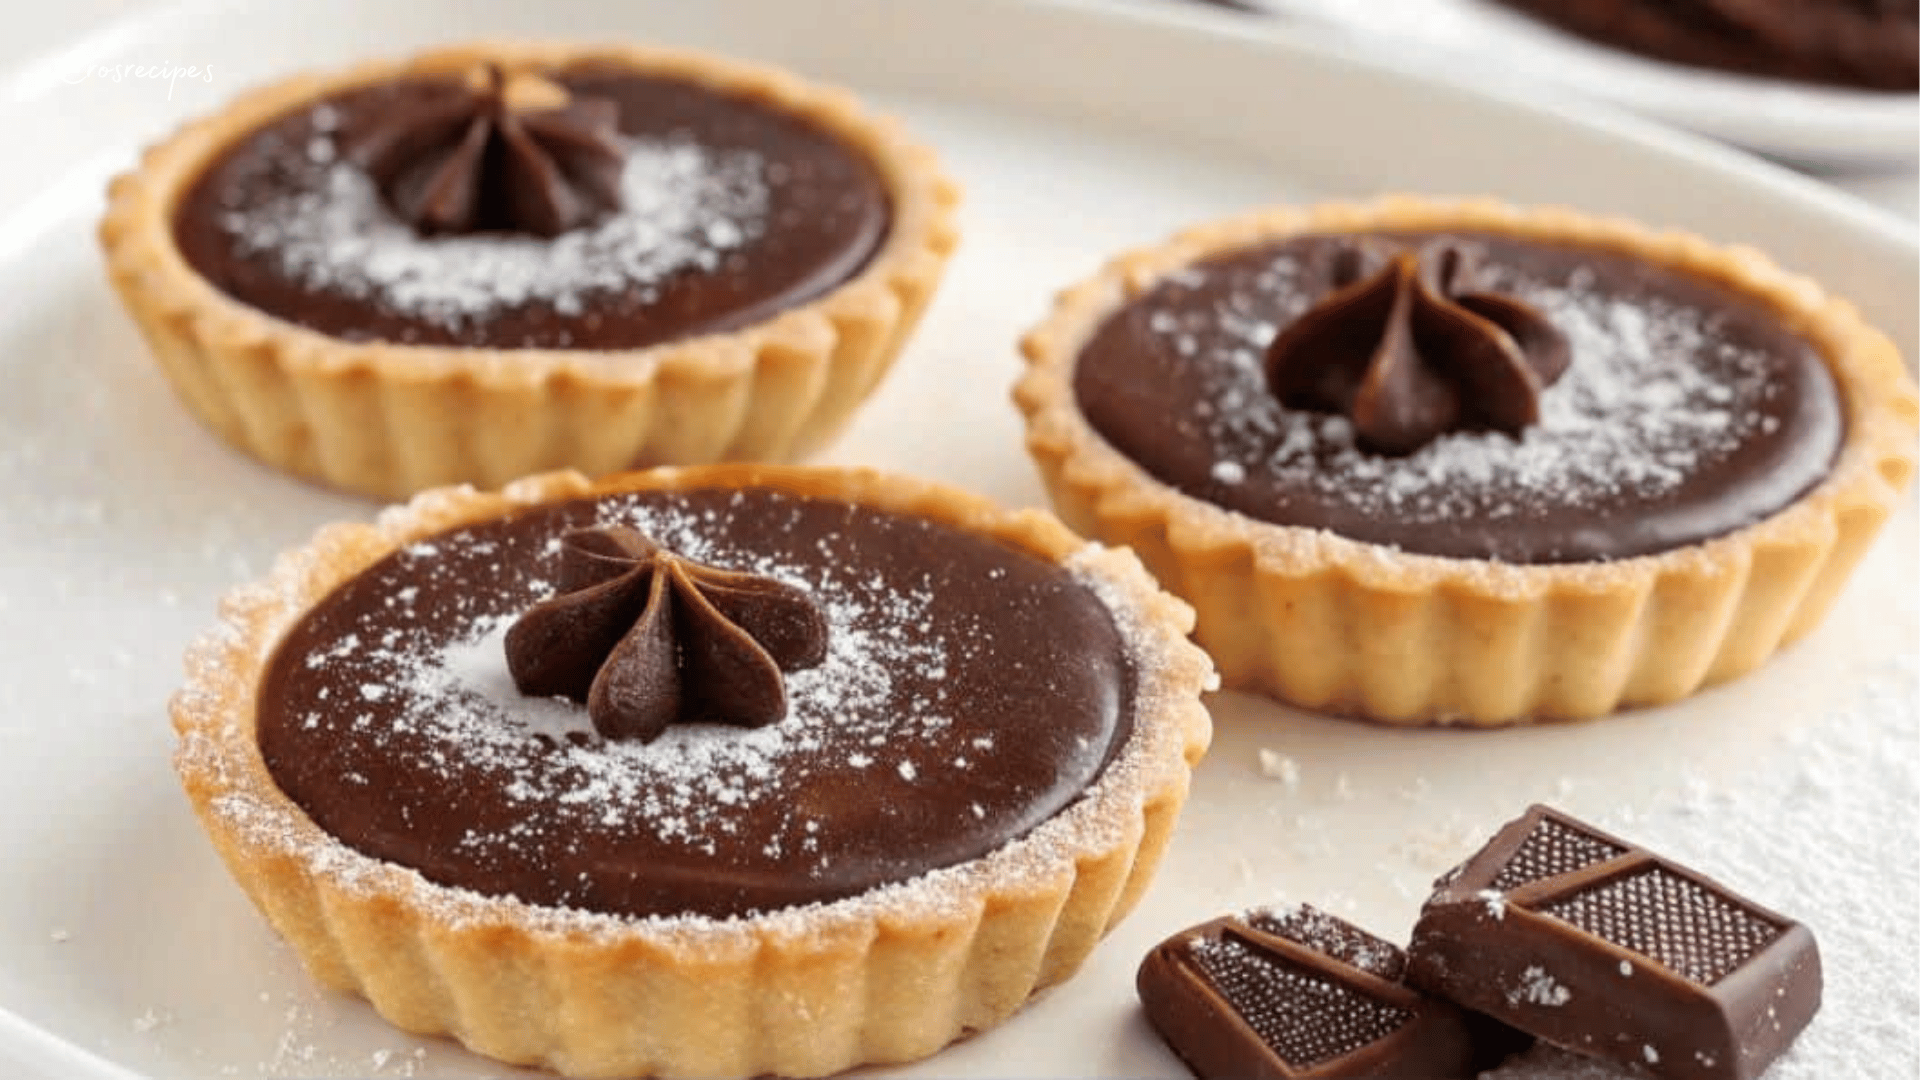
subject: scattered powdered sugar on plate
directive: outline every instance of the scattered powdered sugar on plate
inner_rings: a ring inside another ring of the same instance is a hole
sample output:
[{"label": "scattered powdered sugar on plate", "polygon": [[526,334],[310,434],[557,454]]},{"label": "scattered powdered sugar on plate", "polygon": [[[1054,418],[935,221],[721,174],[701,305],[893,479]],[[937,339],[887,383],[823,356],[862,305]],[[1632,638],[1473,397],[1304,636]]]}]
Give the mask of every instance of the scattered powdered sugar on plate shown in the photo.
[{"label": "scattered powdered sugar on plate", "polygon": [[[1215,453],[1214,482],[1233,487],[1262,469],[1290,488],[1304,487],[1330,503],[1413,521],[1445,521],[1469,510],[1490,518],[1524,516],[1532,505],[1562,505],[1623,492],[1647,499],[1675,490],[1698,471],[1735,453],[1744,441],[1778,423],[1752,407],[1777,392],[1766,355],[1718,339],[1719,313],[1654,297],[1624,302],[1594,288],[1592,271],[1579,269],[1564,283],[1549,283],[1489,259],[1484,269],[1490,290],[1511,293],[1539,309],[1568,336],[1575,361],[1541,397],[1541,421],[1516,438],[1497,432],[1449,433],[1403,458],[1363,452],[1345,416],[1281,408],[1267,388],[1263,354],[1281,328],[1308,308],[1297,256],[1283,251],[1204,309],[1151,311],[1145,325],[1183,359],[1208,358],[1201,368],[1209,388],[1191,420]],[[1193,285],[1171,277],[1160,284],[1169,303],[1180,304]],[[1675,356],[1696,357],[1696,363],[1674,363]]]},{"label": "scattered powdered sugar on plate", "polygon": [[1297,787],[1300,779],[1300,769],[1296,759],[1269,748],[1263,747],[1258,750],[1258,761],[1260,770],[1263,775],[1278,781],[1290,789]]},{"label": "scattered powdered sugar on plate", "polygon": [[[1821,685],[1780,697],[1750,681],[1712,692],[1680,708],[1626,714],[1585,728],[1541,726],[1502,733],[1385,733],[1319,718],[1291,725],[1283,743],[1266,706],[1228,694],[1214,703],[1222,739],[1198,779],[1171,865],[1197,851],[1216,859],[1223,843],[1258,860],[1260,875],[1226,889],[1196,874],[1166,921],[1173,926],[1282,896],[1330,909],[1349,881],[1367,898],[1354,921],[1389,938],[1403,938],[1437,883],[1529,802],[1543,801],[1717,881],[1734,894],[1807,925],[1819,942],[1824,982],[1822,1008],[1763,1080],[1906,1076],[1920,1060],[1920,987],[1912,979],[1912,958],[1920,953],[1920,863],[1911,858],[1920,790],[1920,651],[1915,648],[1920,595],[1912,589],[1910,504],[1888,538],[1898,549],[1874,554],[1886,596],[1850,597],[1821,631],[1772,664],[1808,663],[1808,650],[1822,656],[1801,672]],[[1633,1066],[1540,1046],[1483,1075],[1483,1080],[1644,1080],[1652,1075],[1636,1042]],[[1262,775],[1252,760],[1263,745],[1283,745],[1321,777],[1350,760],[1379,761],[1357,809],[1320,784],[1289,792]],[[1404,808],[1387,811],[1378,796],[1387,789],[1407,792]],[[1652,960],[1612,972],[1622,981],[1645,978]],[[1386,858],[1372,863],[1356,837],[1369,837]],[[1759,720],[1748,712],[1776,707],[1789,715]],[[1746,677],[1760,682],[1784,677],[1777,669]],[[1380,777],[1396,777],[1394,790],[1376,786]],[[1499,790],[1477,795],[1491,777]]]},{"label": "scattered powdered sugar on plate", "polygon": [[489,234],[422,237],[389,209],[368,173],[343,158],[331,132],[316,132],[304,154],[261,154],[275,169],[278,193],[257,203],[226,208],[219,219],[240,253],[277,261],[282,272],[310,288],[378,301],[403,314],[455,328],[528,303],[549,303],[562,315],[579,315],[591,294],[655,285],[684,270],[713,271],[729,253],[759,238],[766,226],[768,179],[764,159],[752,150],[712,150],[686,138],[629,139],[621,184],[622,208],[596,225],[551,238]]},{"label": "scattered powdered sugar on plate", "polygon": [[[1767,1080],[1830,1080],[1834,1078],[1907,1076],[1920,1058],[1920,1038],[1911,1021],[1920,1011],[1920,994],[1912,970],[1920,923],[1920,863],[1904,855],[1913,843],[1912,799],[1920,790],[1920,757],[1915,740],[1920,728],[1920,660],[1910,651],[1883,662],[1846,694],[1855,700],[1791,737],[1775,768],[1725,788],[1701,781],[1645,814],[1596,815],[1598,823],[1719,880],[1740,894],[1809,926],[1821,947],[1823,1006],[1789,1051],[1765,1073]],[[1486,1080],[1626,1080],[1650,1073],[1541,1047],[1486,1075]]]},{"label": "scattered powdered sugar on plate", "polygon": [[[1583,1056],[1544,1044],[1537,1044],[1535,1048],[1519,1055],[1501,1067],[1481,1075],[1481,1080],[1649,1080],[1654,1075],[1639,1067]],[[1776,1075],[1770,1070],[1767,1076]]]},{"label": "scattered powdered sugar on plate", "polygon": [[[349,1077],[443,1075],[443,1069],[429,1069],[429,1050],[423,1046],[400,1049],[381,1047],[365,1053],[347,1053],[336,1049],[341,1018],[336,1012],[325,1007],[313,993],[304,989],[300,993],[284,995],[285,1006],[277,1011],[282,1027],[272,1043],[269,1057],[252,1062],[251,1075],[269,1077],[301,1077],[334,1076]],[[221,1071],[226,1074],[240,1075],[240,1068],[231,1065]],[[264,992],[259,996],[262,1004],[272,1003],[272,995]]]}]

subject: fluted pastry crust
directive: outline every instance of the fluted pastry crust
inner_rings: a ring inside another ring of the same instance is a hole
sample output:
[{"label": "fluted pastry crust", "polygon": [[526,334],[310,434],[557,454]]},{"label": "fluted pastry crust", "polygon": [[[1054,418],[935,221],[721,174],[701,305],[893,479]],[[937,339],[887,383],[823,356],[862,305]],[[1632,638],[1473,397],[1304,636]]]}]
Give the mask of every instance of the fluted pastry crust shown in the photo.
[{"label": "fluted pastry crust", "polygon": [[[1196,606],[1198,642],[1212,654],[1227,685],[1262,692],[1305,707],[1391,722],[1496,725],[1545,718],[1589,718],[1627,707],[1670,702],[1749,670],[1817,624],[1912,477],[1920,400],[1894,346],[1850,305],[1752,250],[1555,207],[1519,208],[1490,200],[1448,202],[1398,195],[1369,203],[1274,208],[1191,229],[1163,245],[1118,256],[1091,279],[1061,293],[1050,316],[1022,341],[1028,366],[1013,395],[1027,422],[1027,444],[1061,516],[1077,529],[1110,543],[1131,545],[1166,586]],[[1182,494],[1154,478],[1093,431],[1073,398],[1073,372],[1081,349],[1108,315],[1177,269],[1216,254],[1303,233],[1391,230],[1475,230],[1616,249],[1757,297],[1815,346],[1835,377],[1846,418],[1846,440],[1826,480],[1771,517],[1727,535],[1662,553],[1608,562],[1528,566],[1411,554],[1310,529],[1262,522]]]},{"label": "fluted pastry crust", "polygon": [[[1141,895],[1165,846],[1212,728],[1198,695],[1215,681],[1206,657],[1186,640],[1192,611],[1157,588],[1131,553],[1088,545],[1046,513],[1006,511],[952,488],[865,471],[718,465],[625,474],[594,483],[575,473],[542,474],[491,494],[460,487],[427,492],[369,525],[335,524],[280,560],[266,580],[228,596],[220,625],[189,652],[187,682],[170,707],[180,741],[175,762],[200,820],[241,886],[322,982],[366,996],[392,1023],[414,1032],[451,1034],[477,1051],[511,1063],[536,1064],[574,1076],[818,1076],[865,1064],[913,1060],[1008,1017],[1036,990],[1068,977]],[[629,918],[542,907],[433,884],[411,870],[364,856],[328,836],[273,783],[254,737],[257,684],[279,640],[316,600],[393,550],[422,536],[531,504],[619,492],[719,485],[766,486],[931,518],[1067,565],[1100,587],[1140,654],[1133,734],[1098,782],[1063,812],[988,856],[844,900],[737,919]]]},{"label": "fluted pastry crust", "polygon": [[[689,52],[624,45],[532,44],[500,41],[442,48],[403,60],[369,62],[337,74],[300,76],[251,91],[217,114],[192,122],[147,152],[136,169],[114,179],[99,233],[111,281],[185,406],[226,442],[274,466],[323,483],[389,501],[450,482],[492,487],[534,472],[569,467],[594,475],[644,465],[799,459],[829,443],[883,377],[933,294],[958,237],[954,217],[960,193],[931,150],[911,140],[896,122],[872,116],[847,92],[810,84],[775,68]],[[173,236],[173,214],[197,178],[224,150],[285,111],[349,88],[411,75],[468,72],[481,63],[542,71],[591,59],[713,87],[813,121],[873,161],[892,202],[889,236],[858,275],[812,301],[745,328],[630,350],[488,349],[349,342],[275,318],[225,295],[186,263]]]}]

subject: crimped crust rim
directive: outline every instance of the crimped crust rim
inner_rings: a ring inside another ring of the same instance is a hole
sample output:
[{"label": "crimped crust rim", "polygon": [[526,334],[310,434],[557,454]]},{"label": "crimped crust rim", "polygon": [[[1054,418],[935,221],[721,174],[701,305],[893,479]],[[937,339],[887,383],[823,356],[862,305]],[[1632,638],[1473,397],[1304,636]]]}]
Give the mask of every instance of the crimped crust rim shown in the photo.
[{"label": "crimped crust rim", "polygon": [[[1825,544],[1843,514],[1886,513],[1913,472],[1920,400],[1891,340],[1863,321],[1855,307],[1750,247],[1722,247],[1688,231],[1652,229],[1626,218],[1594,216],[1561,206],[1519,207],[1490,198],[1455,201],[1396,194],[1373,201],[1266,208],[1184,230],[1165,243],[1131,250],[1108,261],[1094,276],[1060,293],[1050,314],[1021,340],[1027,366],[1013,394],[1026,419],[1029,450],[1094,495],[1104,511],[1165,520],[1174,547],[1192,551],[1250,551],[1258,569],[1287,577],[1332,571],[1374,591],[1411,594],[1445,590],[1457,596],[1506,601],[1635,591],[1660,578],[1710,576],[1749,553]],[[1828,475],[1808,493],[1759,522],[1696,544],[1624,559],[1562,564],[1514,564],[1411,553],[1308,528],[1262,521],[1179,493],[1114,448],[1089,426],[1072,395],[1072,373],[1082,347],[1103,318],[1168,274],[1201,258],[1302,233],[1425,228],[1480,229],[1520,237],[1604,246],[1714,280],[1764,301],[1817,347],[1832,372],[1848,417],[1845,441]]]},{"label": "crimped crust rim", "polygon": [[[181,739],[174,761],[197,810],[222,819],[258,859],[293,857],[313,878],[369,896],[384,895],[417,924],[459,934],[512,931],[543,948],[646,951],[674,962],[707,963],[757,948],[827,948],[880,930],[928,934],[1001,903],[1068,888],[1075,868],[1138,844],[1142,817],[1157,800],[1183,799],[1191,768],[1206,750],[1212,726],[1198,695],[1215,684],[1211,662],[1184,638],[1193,621],[1190,607],[1160,590],[1131,552],[1085,543],[1043,511],[1007,511],[958,489],[869,470],[720,464],[629,473],[592,481],[572,471],[541,474],[487,493],[465,486],[429,490],[365,523],[322,527],[308,544],[284,554],[262,581],[228,594],[218,626],[189,650],[187,684],[169,702],[172,721]],[[976,860],[840,901],[726,919],[697,916],[639,918],[545,907],[431,883],[413,870],[362,855],[326,834],[272,783],[253,738],[255,681],[285,631],[332,588],[400,545],[451,527],[555,499],[704,486],[763,486],[932,517],[1064,564],[1105,586],[1097,591],[1119,618],[1138,618],[1157,642],[1158,655],[1138,664],[1135,725],[1126,747],[1084,797],[1023,836]],[[952,890],[953,897],[926,896],[929,889]]]},{"label": "crimped crust rim", "polygon": [[[129,300],[159,319],[189,326],[202,348],[228,352],[266,348],[288,373],[335,376],[364,371],[395,383],[464,379],[483,389],[518,389],[565,381],[617,390],[651,385],[656,379],[715,380],[740,376],[771,350],[815,351],[839,324],[891,320],[897,297],[926,293],[958,239],[954,218],[960,191],[929,148],[910,139],[897,121],[872,114],[848,91],[808,82],[772,66],[689,50],[631,44],[490,40],[440,47],[402,58],[366,61],[334,73],[297,75],[254,88],[213,113],[189,122],[143,154],[136,168],[114,179],[99,233],[111,271]],[[190,185],[219,154],[276,116],[329,93],[401,76],[465,71],[485,61],[508,69],[546,69],[597,61],[687,80],[748,97],[813,121],[847,142],[877,167],[892,201],[888,238],[857,274],[817,297],[753,325],[631,349],[500,349],[347,341],[283,320],[225,295],[185,261],[173,237],[172,214]]]}]

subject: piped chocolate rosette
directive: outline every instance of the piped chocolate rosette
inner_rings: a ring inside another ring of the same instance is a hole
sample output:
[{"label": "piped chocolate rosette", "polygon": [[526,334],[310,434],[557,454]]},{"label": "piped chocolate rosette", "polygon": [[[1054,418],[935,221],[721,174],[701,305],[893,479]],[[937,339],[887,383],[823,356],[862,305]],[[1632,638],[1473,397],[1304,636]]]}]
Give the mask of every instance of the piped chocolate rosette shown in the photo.
[{"label": "piped chocolate rosette", "polygon": [[522,694],[565,697],[583,705],[600,736],[652,741],[674,722],[703,721],[757,727],[780,721],[789,711],[783,672],[817,666],[826,659],[829,630],[825,615],[805,590],[769,577],[708,566],[666,550],[636,529],[619,525],[570,531],[560,538],[559,593],[530,607],[509,629],[505,643],[509,671]]},{"label": "piped chocolate rosette", "polygon": [[1476,249],[1438,240],[1407,249],[1375,238],[1357,237],[1343,244],[1317,249],[1308,257],[1325,259],[1329,291],[1271,342],[1265,356],[1268,384],[1282,406],[1345,415],[1351,421],[1357,445],[1377,453],[1408,454],[1453,430],[1500,430],[1514,435],[1540,420],[1540,393],[1563,373],[1571,358],[1567,337],[1539,311],[1512,296],[1479,288]]},{"label": "piped chocolate rosette", "polygon": [[488,63],[469,73],[454,94],[400,100],[395,111],[353,133],[340,151],[373,179],[391,209],[421,234],[518,233],[550,238],[590,225],[622,209],[621,187],[628,153],[619,129],[619,104],[607,97],[576,97],[560,85],[525,71],[509,79],[497,65]]},{"label": "piped chocolate rosette", "polygon": [[1676,699],[1746,671],[1817,623],[1911,475],[1920,402],[1893,346],[1850,306],[1748,251],[1567,211],[1396,198],[1370,204],[1277,209],[1194,229],[1161,246],[1122,256],[1060,297],[1052,316],[1024,339],[1029,368],[1016,390],[1032,452],[1058,511],[1081,530],[1133,548],[1198,610],[1197,636],[1231,684],[1311,708],[1393,722],[1500,724],[1539,718],[1583,718]]},{"label": "piped chocolate rosette", "polygon": [[581,1075],[809,1076],[919,1057],[1008,1016],[1037,988],[1066,978],[1146,888],[1210,729],[1198,695],[1213,683],[1183,604],[1158,591],[1130,553],[1088,545],[1042,514],[1010,513],[948,488],[875,473],[751,466],[632,473],[591,483],[572,473],[538,477],[492,495],[457,489],[426,495],[370,525],[333,526],[228,605],[226,625],[195,648],[172,712],[182,740],[176,761],[198,814],[237,879],[321,981],[363,995],[402,1028],[453,1034],[481,1054]]}]

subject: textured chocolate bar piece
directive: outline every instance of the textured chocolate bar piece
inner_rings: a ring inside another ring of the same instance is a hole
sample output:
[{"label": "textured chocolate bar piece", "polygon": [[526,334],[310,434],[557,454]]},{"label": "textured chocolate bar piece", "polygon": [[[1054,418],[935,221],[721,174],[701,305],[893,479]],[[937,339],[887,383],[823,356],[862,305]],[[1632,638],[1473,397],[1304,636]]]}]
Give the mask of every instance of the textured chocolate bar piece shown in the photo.
[{"label": "textured chocolate bar piece", "polygon": [[1736,895],[1711,879],[1544,806],[1534,806],[1462,865],[1440,879],[1413,932],[1406,975],[1411,984],[1573,1051],[1640,1065],[1669,1080],[1749,1080],[1760,1075],[1807,1024],[1821,1003],[1821,967],[1816,943],[1808,928]]},{"label": "textured chocolate bar piece", "polygon": [[1454,1007],[1416,992],[1401,981],[1406,959],[1401,949],[1337,918],[1303,905],[1254,911],[1201,924],[1165,940],[1149,954],[1138,971],[1137,988],[1149,1020],[1198,1077],[1291,1080],[1298,1078],[1415,1077],[1437,1080],[1473,1077],[1487,1058],[1470,1018]]}]

